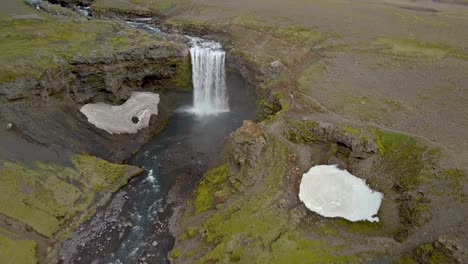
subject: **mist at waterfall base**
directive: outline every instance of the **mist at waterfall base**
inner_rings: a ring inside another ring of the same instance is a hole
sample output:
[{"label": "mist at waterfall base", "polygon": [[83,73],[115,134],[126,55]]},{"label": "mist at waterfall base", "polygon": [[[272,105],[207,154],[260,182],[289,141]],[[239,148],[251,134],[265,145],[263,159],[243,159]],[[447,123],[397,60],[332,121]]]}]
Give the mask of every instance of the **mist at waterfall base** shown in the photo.
[{"label": "mist at waterfall base", "polygon": [[[191,112],[177,111],[169,121],[167,128],[139,151],[129,163],[144,168],[145,172],[133,180],[113,197],[112,201],[98,210],[97,214],[87,222],[72,236],[73,244],[64,246],[64,251],[68,250],[68,257],[63,260],[64,263],[168,263],[166,257],[173,245],[173,239],[168,230],[168,218],[170,211],[166,203],[166,198],[169,190],[174,184],[176,179],[191,182],[192,187],[206,170],[215,165],[219,158],[220,154],[228,139],[231,132],[241,126],[244,120],[253,120],[255,116],[255,98],[253,90],[248,88],[246,83],[237,73],[227,72],[226,89],[229,100],[229,112],[218,111],[213,114],[195,114]],[[181,101],[180,105],[192,105],[193,95],[188,95]]]}]

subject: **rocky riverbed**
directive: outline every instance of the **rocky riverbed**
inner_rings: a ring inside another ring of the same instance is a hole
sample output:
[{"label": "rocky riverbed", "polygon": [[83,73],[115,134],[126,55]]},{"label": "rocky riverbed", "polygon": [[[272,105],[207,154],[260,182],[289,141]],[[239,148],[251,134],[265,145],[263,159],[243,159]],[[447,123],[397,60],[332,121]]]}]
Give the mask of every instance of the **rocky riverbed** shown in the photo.
[{"label": "rocky riverbed", "polygon": [[[257,106],[257,115],[228,137],[208,155],[211,159],[194,173],[176,172],[184,178],[158,196],[168,203],[149,226],[145,249],[129,262],[169,261],[175,263],[467,263],[467,131],[468,40],[465,32],[468,11],[465,1],[263,1],[214,1],[208,0],[142,1],[62,1],[65,8],[47,3],[29,6],[18,0],[7,0],[0,11],[0,175],[1,179],[0,222],[0,259],[2,263],[56,263],[61,249],[64,262],[116,261],[113,256],[130,226],[116,226],[125,203],[132,204],[130,190],[149,177],[147,171],[128,185],[127,181],[143,171],[133,165],[150,145],[144,145],[161,132],[183,98],[191,94],[191,69],[186,34],[219,41],[226,50],[226,66],[246,80]],[[308,210],[298,198],[300,179],[314,165],[335,165],[362,179],[374,190],[383,193],[378,223],[351,222],[338,218],[325,218]],[[79,110],[84,104],[102,102],[114,105],[122,105],[136,90],[160,94],[158,115],[151,118],[149,126],[134,134],[111,135],[89,123]],[[129,26],[124,20],[141,18],[170,34],[152,34]],[[73,11],[74,5],[89,6],[93,19]],[[163,181],[174,177],[173,171],[158,175]],[[242,106],[245,100],[236,97],[234,104]],[[142,152],[131,158],[143,146]]]}]

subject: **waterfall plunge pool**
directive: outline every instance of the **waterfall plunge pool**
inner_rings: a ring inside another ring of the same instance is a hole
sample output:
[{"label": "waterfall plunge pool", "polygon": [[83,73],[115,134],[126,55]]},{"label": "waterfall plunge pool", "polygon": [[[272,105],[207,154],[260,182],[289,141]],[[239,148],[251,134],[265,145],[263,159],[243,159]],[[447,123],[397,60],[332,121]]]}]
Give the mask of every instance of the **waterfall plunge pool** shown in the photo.
[{"label": "waterfall plunge pool", "polygon": [[[130,164],[143,167],[145,172],[133,180],[121,190],[115,194],[109,203],[98,209],[96,215],[82,225],[63,246],[61,250],[62,263],[166,263],[166,257],[173,245],[173,239],[168,230],[168,219],[171,213],[166,203],[167,194],[174,185],[176,181],[181,182],[186,186],[193,186],[206,170],[215,165],[223,148],[228,140],[230,133],[242,125],[243,121],[255,119],[255,95],[253,89],[249,88],[247,83],[238,73],[228,72],[226,76],[226,91],[229,98],[229,112],[221,112],[209,115],[195,115],[189,112],[177,111],[169,121],[166,129],[143,147],[131,160]],[[190,108],[194,99],[192,95],[188,95],[180,101],[180,108]],[[192,190],[189,188],[180,188],[188,192]],[[188,196],[186,192],[180,196]]]}]

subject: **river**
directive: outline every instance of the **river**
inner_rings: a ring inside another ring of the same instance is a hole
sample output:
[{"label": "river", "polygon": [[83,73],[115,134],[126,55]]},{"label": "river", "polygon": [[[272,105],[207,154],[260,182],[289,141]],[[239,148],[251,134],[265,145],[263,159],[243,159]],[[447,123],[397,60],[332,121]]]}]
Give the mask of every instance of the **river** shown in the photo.
[{"label": "river", "polygon": [[[175,112],[164,131],[147,144],[131,159],[129,163],[144,168],[145,172],[131,181],[128,185],[114,195],[110,202],[98,210],[95,216],[85,223],[73,234],[72,238],[64,243],[61,253],[63,263],[167,263],[166,257],[173,244],[173,239],[168,232],[167,223],[171,213],[166,204],[167,194],[176,181],[183,181],[186,186],[192,186],[208,168],[220,161],[220,155],[229,138],[229,134],[242,125],[243,120],[251,120],[255,118],[255,97],[252,91],[238,73],[227,73],[226,84],[229,97],[229,112],[222,112],[211,115],[198,115],[181,109],[191,108],[192,96],[188,95],[181,101],[179,111]],[[184,189],[187,193],[193,190]]]}]

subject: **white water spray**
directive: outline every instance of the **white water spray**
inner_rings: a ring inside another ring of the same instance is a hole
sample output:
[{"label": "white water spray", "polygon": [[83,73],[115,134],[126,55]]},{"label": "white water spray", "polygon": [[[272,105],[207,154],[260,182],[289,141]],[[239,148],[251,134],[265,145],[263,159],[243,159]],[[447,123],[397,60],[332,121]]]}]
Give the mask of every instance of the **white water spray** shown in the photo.
[{"label": "white water spray", "polygon": [[203,115],[229,111],[228,100],[226,88],[225,71],[225,53],[222,49],[221,43],[205,40],[198,38],[190,38],[191,47],[190,51],[192,63],[192,74],[194,89],[193,112]]}]

